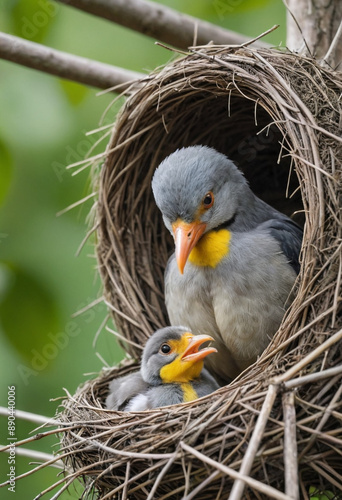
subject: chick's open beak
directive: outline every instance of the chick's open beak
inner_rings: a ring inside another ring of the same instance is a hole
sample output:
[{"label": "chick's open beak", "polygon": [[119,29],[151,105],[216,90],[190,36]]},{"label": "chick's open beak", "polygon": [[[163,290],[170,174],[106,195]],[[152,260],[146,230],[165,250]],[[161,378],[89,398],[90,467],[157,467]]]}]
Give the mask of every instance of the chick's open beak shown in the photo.
[{"label": "chick's open beak", "polygon": [[204,358],[208,355],[218,351],[213,347],[206,347],[199,350],[200,347],[203,343],[215,340],[211,336],[207,335],[198,335],[190,337],[189,343],[181,357],[182,361],[187,361],[196,362]]},{"label": "chick's open beak", "polygon": [[175,249],[176,259],[180,273],[183,274],[184,268],[188,258],[191,251],[195,246],[200,238],[203,234],[206,228],[206,224],[200,221],[196,221],[191,223],[187,223],[179,219],[172,225],[174,237],[175,245]]}]

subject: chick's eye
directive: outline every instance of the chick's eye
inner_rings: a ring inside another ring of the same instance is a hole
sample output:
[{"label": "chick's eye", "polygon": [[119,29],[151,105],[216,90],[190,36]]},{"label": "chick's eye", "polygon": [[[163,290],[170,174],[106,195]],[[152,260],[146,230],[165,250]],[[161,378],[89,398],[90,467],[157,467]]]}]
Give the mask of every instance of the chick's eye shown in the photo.
[{"label": "chick's eye", "polygon": [[169,354],[171,352],[171,348],[169,344],[162,344],[162,346],[160,348],[160,352],[163,354]]},{"label": "chick's eye", "polygon": [[208,209],[209,208],[213,205],[214,201],[214,196],[212,192],[210,191],[204,196],[203,200],[203,204],[204,208]]}]

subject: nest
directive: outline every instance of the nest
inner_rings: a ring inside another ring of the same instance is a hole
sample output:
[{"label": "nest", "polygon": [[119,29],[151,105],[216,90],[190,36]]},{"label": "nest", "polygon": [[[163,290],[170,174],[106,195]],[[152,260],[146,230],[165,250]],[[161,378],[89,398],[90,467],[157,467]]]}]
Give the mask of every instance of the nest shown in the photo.
[{"label": "nest", "polygon": [[119,115],[107,151],[99,182],[97,254],[107,302],[127,353],[138,360],[144,343],[153,330],[168,324],[163,295],[163,272],[173,244],[154,202],[151,190],[151,178],[160,161],[177,148],[197,144],[207,144],[228,155],[242,169],[256,194],[283,212],[296,215],[304,224],[304,237],[296,297],[269,346],[256,362],[229,385],[202,399],[185,404],[139,413],[110,412],[103,407],[110,379],[137,369],[137,362],[131,361],[111,370],[106,370],[95,380],[88,382],[64,403],[65,409],[61,417],[71,428],[63,433],[63,446],[75,476],[84,478],[87,491],[95,490],[100,498],[158,499],[171,498],[219,499],[231,493],[231,499],[285,498],[309,498],[309,486],[338,493],[342,490],[342,402],[341,301],[341,138],[341,101],[342,80],[339,75],[321,67],[313,60],[290,53],[260,49],[206,46],[200,47],[149,76],[126,102]]}]

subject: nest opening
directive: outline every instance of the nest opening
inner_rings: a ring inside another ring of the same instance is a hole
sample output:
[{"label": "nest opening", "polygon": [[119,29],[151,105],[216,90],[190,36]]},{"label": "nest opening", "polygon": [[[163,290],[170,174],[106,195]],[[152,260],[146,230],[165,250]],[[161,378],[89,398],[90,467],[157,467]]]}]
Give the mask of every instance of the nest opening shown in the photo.
[{"label": "nest opening", "polygon": [[[108,412],[103,406],[111,379],[137,369],[137,364],[131,361],[104,373],[78,390],[77,394],[64,403],[63,419],[69,424],[80,422],[77,432],[64,433],[63,445],[69,452],[73,468],[79,476],[88,478],[103,498],[154,498],[182,498],[191,493],[198,498],[219,498],[230,491],[234,479],[207,460],[207,458],[239,470],[268,391],[269,380],[284,373],[285,380],[324,371],[342,363],[341,340],[342,317],[337,314],[339,307],[342,227],[339,200],[342,153],[340,127],[342,81],[339,76],[319,67],[316,62],[287,53],[263,50],[202,47],[201,52],[175,61],[143,82],[141,89],[127,100],[116,123],[101,174],[98,208],[98,259],[107,301],[127,352],[137,360],[150,333],[168,324],[163,292],[163,272],[174,246],[152,197],[151,180],[155,169],[163,159],[178,148],[196,144],[208,145],[229,156],[244,173],[253,191],[262,199],[287,215],[300,211],[299,223],[305,222],[301,272],[297,285],[297,295],[269,346],[254,365],[229,385],[200,400],[143,414]],[[298,452],[300,473],[298,483],[304,497],[312,482],[313,472],[318,479],[318,486],[338,491],[342,476],[340,455],[338,451],[341,408],[341,372],[312,382],[303,380],[289,402],[277,387],[260,443],[249,473],[261,483],[284,491],[284,473],[289,465],[283,450],[284,431],[288,424],[287,406],[297,420],[295,442]],[[246,492],[244,498],[265,498],[255,485]]]}]

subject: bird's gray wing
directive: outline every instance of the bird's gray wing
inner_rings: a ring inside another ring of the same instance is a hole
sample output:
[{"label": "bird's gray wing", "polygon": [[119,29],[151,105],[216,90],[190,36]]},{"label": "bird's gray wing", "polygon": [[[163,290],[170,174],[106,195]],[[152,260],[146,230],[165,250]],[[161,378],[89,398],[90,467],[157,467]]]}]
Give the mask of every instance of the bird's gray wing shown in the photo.
[{"label": "bird's gray wing", "polygon": [[285,218],[271,219],[259,225],[259,229],[263,229],[269,232],[270,235],[279,242],[282,251],[288,260],[289,263],[298,275],[300,269],[299,258],[299,254],[301,249],[303,233],[302,229],[295,222],[288,218],[284,217]]},{"label": "bird's gray wing", "polygon": [[127,411],[141,411],[177,404],[183,402],[183,392],[179,384],[163,384],[156,386],[150,386],[146,393],[141,393],[131,399],[124,410]]},{"label": "bird's gray wing", "polygon": [[146,392],[149,386],[143,379],[140,372],[136,372],[117,379],[112,380],[109,385],[109,392],[106,401],[106,407],[111,410],[123,410],[130,400],[137,395]]},{"label": "bird's gray wing", "polygon": [[149,409],[181,403],[183,402],[183,392],[179,384],[161,384],[161,385],[153,387],[148,391],[146,395],[148,399],[148,407]]}]

